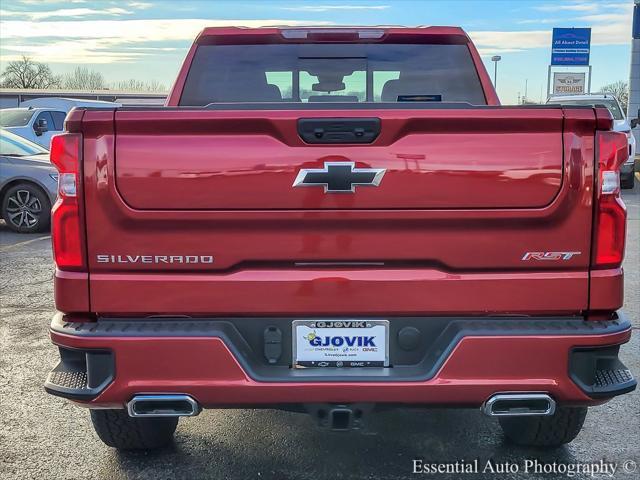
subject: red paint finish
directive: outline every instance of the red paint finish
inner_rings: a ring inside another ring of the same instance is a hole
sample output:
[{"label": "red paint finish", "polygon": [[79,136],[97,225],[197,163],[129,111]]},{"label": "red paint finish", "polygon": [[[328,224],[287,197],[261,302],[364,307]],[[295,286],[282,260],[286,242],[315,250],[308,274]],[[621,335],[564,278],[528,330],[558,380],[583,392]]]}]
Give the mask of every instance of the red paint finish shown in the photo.
[{"label": "red paint finish", "polygon": [[52,333],[52,342],[63,346],[81,348],[107,348],[113,350],[116,360],[116,380],[99,396],[89,404],[95,406],[121,406],[137,393],[179,392],[191,395],[206,408],[217,405],[334,402],[391,402],[395,403],[478,406],[494,393],[506,391],[546,391],[561,403],[590,404],[598,403],[585,395],[568,377],[568,351],[575,346],[615,345],[629,341],[630,331],[597,336],[466,337],[458,345],[433,379],[422,382],[316,382],[277,383],[257,382],[245,372],[222,341],[217,338],[128,338],[120,337],[86,338]]},{"label": "red paint finish", "polygon": [[[463,315],[564,315],[604,318],[622,305],[622,269],[594,270],[591,264],[597,191],[596,131],[611,129],[610,114],[595,108],[501,108],[477,51],[463,31],[449,26],[411,29],[387,28],[376,42],[434,42],[468,44],[489,107],[358,110],[292,110],[127,109],[71,112],[65,125],[68,131],[82,135],[79,199],[86,267],[77,272],[55,271],[56,308],[92,320],[104,314],[144,318],[148,315],[332,317]],[[69,347],[111,349],[116,354],[116,379],[91,405],[120,406],[138,392],[180,392],[190,394],[205,406],[314,402],[387,402],[478,406],[496,391],[546,391],[562,403],[595,404],[568,377],[568,351],[575,346],[619,345],[629,340],[630,331],[610,335],[499,337],[468,337],[461,341],[433,379],[422,382],[261,383],[251,379],[219,338],[84,338],[52,333],[54,343]],[[311,117],[378,117],[381,122],[380,136],[370,145],[306,145],[296,131],[297,119]],[[321,167],[326,161],[353,161],[357,166],[387,169],[379,187],[358,187],[355,194],[324,194],[321,188],[291,188],[299,169]],[[314,31],[308,40],[286,40],[279,28],[249,29],[224,28],[203,30],[187,57],[166,104],[177,107],[197,44],[209,43],[332,42],[360,41],[351,33]],[[213,257],[213,262],[157,261],[153,258]]]},{"label": "red paint finish", "polygon": [[[257,131],[267,132],[267,125],[282,125],[283,131],[251,136],[246,112],[174,111],[117,112],[114,119],[113,112],[87,112],[83,123],[88,244],[92,307],[101,314],[202,313],[210,314],[277,313],[403,313],[428,314],[481,312],[579,314],[588,308],[588,276],[592,211],[594,111],[590,110],[564,110],[565,128],[561,128],[560,110],[507,109],[474,111],[441,110],[379,112],[392,118],[383,124],[379,147],[318,148],[342,156],[384,153],[398,169],[389,171],[379,188],[359,188],[355,194],[325,195],[315,188],[291,189],[298,168],[309,163],[292,159],[315,155],[316,147],[303,147],[289,129],[301,112],[268,112],[275,119],[253,123]],[[212,163],[210,177],[204,173],[205,151],[220,160],[214,150],[201,147],[228,140],[230,118],[238,119],[237,148],[227,147],[245,167],[236,174]],[[214,256],[213,264],[97,263],[97,255],[179,255]],[[283,170],[249,172],[261,149],[252,149],[251,143],[278,145],[289,165]],[[420,173],[412,156],[419,148],[417,139],[426,136],[434,140],[429,148],[443,159],[429,167],[431,173]],[[384,268],[324,268],[309,272],[295,262],[376,262]],[[522,261],[525,252],[569,251],[581,253],[561,262]],[[449,137],[464,145],[466,137],[479,140],[475,155],[483,162],[444,153],[458,147]],[[162,139],[170,128],[183,155],[165,155],[173,147],[155,148],[150,139]],[[438,121],[451,122],[472,132],[465,135],[444,133]],[[492,156],[488,133],[481,131],[483,122],[505,147]],[[548,143],[522,148],[519,142],[531,135]],[[156,158],[164,158],[162,168],[151,171]],[[137,163],[145,172],[120,169]],[[204,207],[243,205],[243,210]],[[244,189],[235,176],[250,178]],[[132,200],[153,208],[132,208]],[[398,208],[383,208],[386,198]],[[460,170],[455,172],[442,165],[448,162]],[[265,177],[262,187],[250,179]],[[411,188],[401,188],[405,177]],[[311,163],[318,166],[322,154]],[[262,299],[254,304],[245,298]],[[283,209],[265,208],[289,205]]]},{"label": "red paint finish", "polygon": [[70,313],[77,312],[90,312],[89,295],[89,275],[85,272],[64,271],[56,269],[54,276],[54,296],[56,308],[61,311]]},{"label": "red paint finish", "polygon": [[[297,133],[298,118],[365,117],[373,115],[368,111],[273,111],[265,118],[263,112],[172,111],[116,112],[117,142],[115,152],[116,188],[127,206],[138,210],[355,209],[541,208],[551,203],[562,187],[562,110],[486,110],[470,111],[462,109],[406,112],[395,110],[374,112],[381,121],[381,134],[372,145],[305,145]],[[325,162],[352,161],[359,167],[384,168],[386,172],[378,188],[357,187],[356,194],[326,195],[321,188],[291,188],[300,168],[323,168]]]},{"label": "red paint finish", "polygon": [[590,284],[590,296],[589,309],[594,311],[603,312],[612,312],[622,307],[624,299],[624,276],[622,267],[613,269],[601,270],[593,270],[590,275],[591,279]]},{"label": "red paint finish", "polygon": [[[277,269],[245,269],[235,272],[214,274],[162,273],[96,273],[91,275],[92,307],[98,312],[105,314],[184,314],[209,315],[213,311],[218,315],[414,315],[460,315],[497,313],[536,314],[564,314],[586,308],[588,275],[584,272],[481,273],[449,273],[432,269],[332,269]],[[534,296],[543,295],[544,302]]]}]

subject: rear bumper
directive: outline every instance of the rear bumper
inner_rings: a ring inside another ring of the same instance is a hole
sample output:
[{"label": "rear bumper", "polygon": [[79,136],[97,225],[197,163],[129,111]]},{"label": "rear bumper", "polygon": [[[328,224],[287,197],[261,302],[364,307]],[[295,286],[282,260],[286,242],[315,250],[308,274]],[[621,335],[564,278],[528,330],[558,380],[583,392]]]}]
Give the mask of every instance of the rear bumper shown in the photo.
[{"label": "rear bumper", "polygon": [[390,318],[391,325],[414,325],[434,338],[425,342],[418,358],[393,347],[397,328],[391,330],[391,368],[325,369],[290,369],[290,335],[283,331],[282,357],[272,366],[266,361],[252,325],[290,326],[291,319],[103,319],[96,322],[74,323],[57,313],[51,324],[51,340],[60,347],[62,360],[44,384],[48,392],[96,407],[122,408],[134,395],[144,393],[179,393],[191,395],[202,407],[245,406],[266,406],[307,403],[390,403],[432,405],[478,406],[495,393],[508,391],[547,392],[559,403],[589,405],[634,389],[636,382],[617,358],[617,347],[630,339],[631,325],[621,314],[617,319],[603,322],[585,321],[578,318]]}]

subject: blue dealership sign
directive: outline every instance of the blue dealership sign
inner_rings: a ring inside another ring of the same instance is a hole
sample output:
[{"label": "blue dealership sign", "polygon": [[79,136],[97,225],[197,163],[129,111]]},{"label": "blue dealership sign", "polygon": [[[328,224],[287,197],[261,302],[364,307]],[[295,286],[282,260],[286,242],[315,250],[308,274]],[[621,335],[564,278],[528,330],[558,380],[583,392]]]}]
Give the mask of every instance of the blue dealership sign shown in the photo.
[{"label": "blue dealership sign", "polygon": [[591,30],[590,28],[553,28],[552,51],[551,65],[589,65]]}]

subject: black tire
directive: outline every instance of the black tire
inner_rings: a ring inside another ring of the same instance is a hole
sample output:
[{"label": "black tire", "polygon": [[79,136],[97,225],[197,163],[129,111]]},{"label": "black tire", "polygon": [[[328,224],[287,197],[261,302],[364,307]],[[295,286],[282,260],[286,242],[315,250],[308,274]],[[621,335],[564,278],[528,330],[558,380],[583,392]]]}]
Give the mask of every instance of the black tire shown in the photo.
[{"label": "black tire", "polygon": [[633,189],[634,187],[635,179],[635,175],[632,171],[629,175],[625,175],[621,176],[621,188],[624,189]]},{"label": "black tire", "polygon": [[2,199],[1,210],[2,217],[10,229],[19,233],[32,233],[41,232],[49,229],[50,223],[51,207],[50,200],[43,190],[34,184],[30,183],[20,183],[9,188],[5,193]]},{"label": "black tire", "polygon": [[499,422],[506,437],[513,443],[525,446],[548,447],[557,447],[570,442],[575,439],[582,427],[587,413],[587,407],[558,407],[553,416],[500,417]]},{"label": "black tire", "polygon": [[171,442],[178,423],[178,417],[133,418],[128,415],[127,410],[90,410],[91,417],[94,428],[99,438],[108,446],[123,450],[154,449],[167,445]]}]

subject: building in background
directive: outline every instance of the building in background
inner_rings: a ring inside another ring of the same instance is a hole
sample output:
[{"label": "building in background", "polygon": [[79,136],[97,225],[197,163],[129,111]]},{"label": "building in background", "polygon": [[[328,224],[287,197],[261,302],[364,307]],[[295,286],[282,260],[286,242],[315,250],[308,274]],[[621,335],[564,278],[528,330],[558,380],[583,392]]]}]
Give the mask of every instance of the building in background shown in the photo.
[{"label": "building in background", "polygon": [[[629,87],[629,98],[627,116],[630,119],[637,118],[640,107],[640,0],[635,0],[633,18],[632,41],[631,61]],[[633,130],[636,140],[640,145],[640,127]]]},{"label": "building in background", "polygon": [[59,89],[47,89],[43,90],[31,89],[6,89],[0,89],[0,108],[9,108],[18,107],[24,101],[47,97],[57,97],[114,102],[129,106],[163,105],[167,95],[166,93],[134,92],[126,92],[109,90],[89,91],[78,91]]}]

